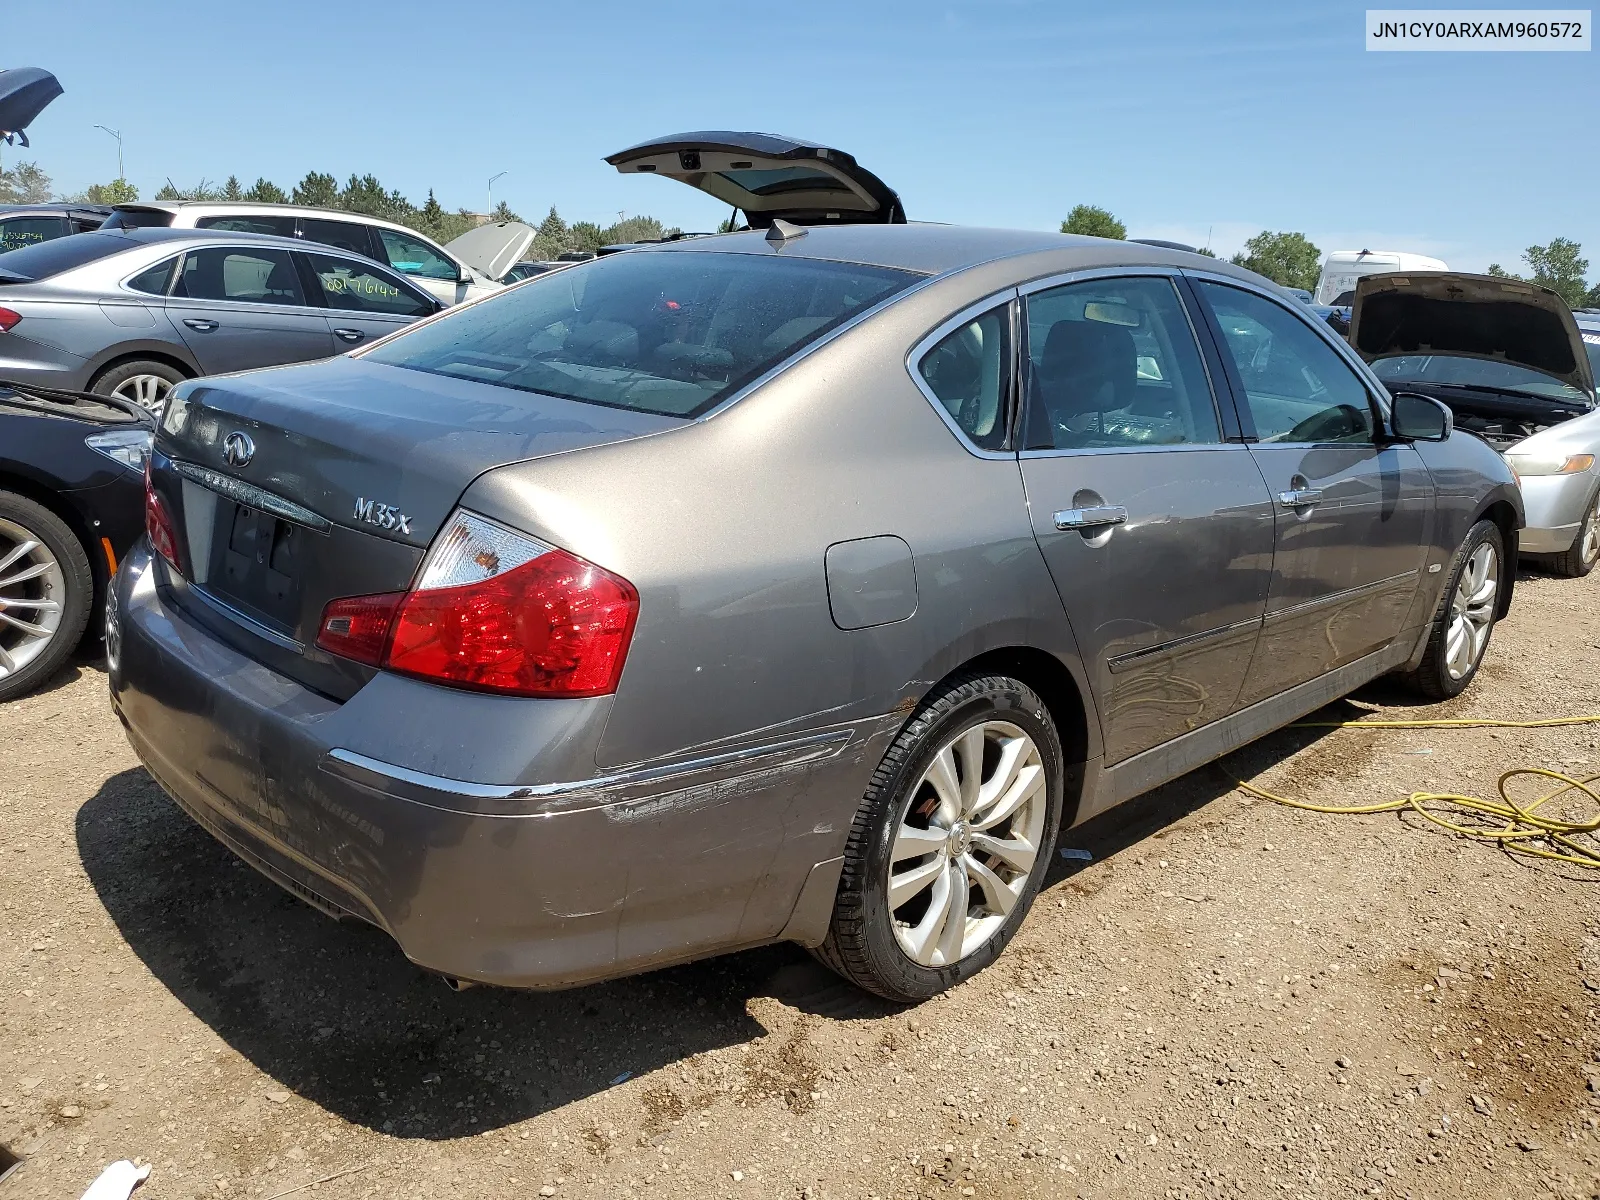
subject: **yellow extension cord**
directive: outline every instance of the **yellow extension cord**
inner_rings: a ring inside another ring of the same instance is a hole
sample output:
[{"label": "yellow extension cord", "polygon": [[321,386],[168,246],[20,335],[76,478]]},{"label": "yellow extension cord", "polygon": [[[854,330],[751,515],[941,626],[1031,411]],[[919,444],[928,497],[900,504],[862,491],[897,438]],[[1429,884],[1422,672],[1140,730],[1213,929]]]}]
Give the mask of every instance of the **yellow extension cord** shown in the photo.
[{"label": "yellow extension cord", "polygon": [[[1350,806],[1318,805],[1281,796],[1235,778],[1240,789],[1259,798],[1300,810],[1337,815],[1371,814],[1411,810],[1453,834],[1497,842],[1505,851],[1600,870],[1600,842],[1583,842],[1576,839],[1600,832],[1600,792],[1590,785],[1600,781],[1600,772],[1578,779],[1546,768],[1520,767],[1502,773],[1497,782],[1500,801],[1447,793],[1414,792],[1405,798],[1372,805]],[[1479,719],[1307,721],[1293,723],[1298,728],[1453,729],[1484,728],[1529,729],[1600,723],[1600,715],[1580,715],[1529,721]],[[1596,819],[1583,822],[1568,821],[1541,815],[1538,811],[1548,802],[1575,790],[1584,793],[1597,807]],[[1509,796],[1507,782],[1525,776],[1543,777],[1560,782],[1560,787],[1524,805]],[[1471,814],[1483,820],[1483,824],[1463,825],[1445,815]],[[1447,806],[1444,814],[1429,806]]]}]

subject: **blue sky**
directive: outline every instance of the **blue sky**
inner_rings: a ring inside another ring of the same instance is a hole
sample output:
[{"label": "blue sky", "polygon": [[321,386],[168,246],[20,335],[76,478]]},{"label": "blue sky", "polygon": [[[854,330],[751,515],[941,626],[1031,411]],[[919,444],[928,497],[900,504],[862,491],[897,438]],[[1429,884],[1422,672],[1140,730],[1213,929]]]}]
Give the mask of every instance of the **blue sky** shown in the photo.
[{"label": "blue sky", "polygon": [[420,203],[431,186],[446,207],[483,208],[488,176],[506,170],[494,194],[535,219],[554,203],[570,221],[646,212],[688,229],[709,229],[726,214],[708,198],[665,180],[619,177],[601,156],[656,134],[703,128],[762,128],[846,148],[899,190],[913,219],[1053,229],[1077,201],[1105,205],[1126,221],[1131,234],[1204,242],[1227,254],[1260,228],[1303,231],[1324,250],[1369,247],[1435,253],[1461,269],[1517,264],[1523,247],[1561,234],[1584,242],[1600,276],[1600,198],[1595,161],[1600,75],[1593,53],[1366,53],[1363,8],[1345,4],[1081,4],[1002,0],[960,4],[811,2],[790,8],[719,3],[454,4],[424,3],[128,4],[78,0],[68,20],[37,7],[7,22],[5,66],[46,66],[67,90],[32,126],[33,156],[65,192],[115,176],[116,145],[96,124],[122,130],[128,178],[148,197],[163,183],[264,175],[287,188],[310,170],[372,173]]}]

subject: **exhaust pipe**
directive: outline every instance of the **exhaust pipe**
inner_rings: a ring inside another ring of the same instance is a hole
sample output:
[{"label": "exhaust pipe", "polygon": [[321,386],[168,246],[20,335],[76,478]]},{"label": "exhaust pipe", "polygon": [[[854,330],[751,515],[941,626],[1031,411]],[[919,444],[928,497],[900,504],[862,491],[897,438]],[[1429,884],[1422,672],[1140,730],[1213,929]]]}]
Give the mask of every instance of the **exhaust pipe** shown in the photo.
[{"label": "exhaust pipe", "polygon": [[445,975],[441,977],[446,986],[453,992],[459,993],[479,985],[473,981],[460,979],[452,976]]}]

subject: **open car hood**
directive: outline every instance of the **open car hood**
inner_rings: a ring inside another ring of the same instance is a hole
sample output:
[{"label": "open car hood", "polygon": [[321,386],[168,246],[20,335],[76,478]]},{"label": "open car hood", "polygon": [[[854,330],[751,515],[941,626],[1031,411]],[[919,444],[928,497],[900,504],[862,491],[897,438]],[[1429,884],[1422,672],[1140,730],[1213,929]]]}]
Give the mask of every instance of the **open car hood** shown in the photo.
[{"label": "open car hood", "polygon": [[51,101],[62,94],[63,89],[51,73],[40,68],[26,67],[0,70],[0,134],[14,134],[20,136],[22,145],[28,145],[24,130]]},{"label": "open car hood", "polygon": [[536,230],[521,222],[492,222],[472,229],[447,243],[446,248],[460,260],[489,279],[498,281],[521,259],[536,235]]},{"label": "open car hood", "polygon": [[1450,272],[1372,274],[1357,281],[1350,321],[1349,342],[1368,363],[1408,354],[1459,357],[1506,363],[1537,371],[1593,396],[1596,384],[1578,327],[1565,301],[1552,291],[1535,284],[1501,277]]},{"label": "open car hood", "polygon": [[673,135],[648,141],[608,156],[605,161],[622,173],[646,173],[671,177],[741,211],[752,228],[767,228],[777,218],[799,225],[885,223],[905,223],[905,214],[898,195],[846,152],[783,136],[751,132],[703,131]]}]

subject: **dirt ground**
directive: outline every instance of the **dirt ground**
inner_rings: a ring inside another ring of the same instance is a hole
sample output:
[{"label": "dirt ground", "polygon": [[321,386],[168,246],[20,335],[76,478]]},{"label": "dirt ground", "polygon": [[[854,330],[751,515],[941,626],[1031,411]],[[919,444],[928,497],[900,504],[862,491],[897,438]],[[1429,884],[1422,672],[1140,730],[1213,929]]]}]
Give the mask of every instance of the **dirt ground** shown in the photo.
[{"label": "dirt ground", "polygon": [[[77,1197],[106,1163],[125,1156],[155,1164],[141,1197],[750,1197],[754,1198],[1380,1196],[1591,1197],[1600,1194],[1600,905],[1585,872],[1518,861],[1399,816],[1324,817],[1249,799],[1231,775],[1325,803],[1373,802],[1417,789],[1486,792],[1511,764],[1600,769],[1600,726],[1522,732],[1285,730],[1065,837],[1094,863],[1058,862],[1047,889],[1007,955],[953,994],[915,1010],[894,1010],[852,992],[794,948],[776,947],[570,993],[453,992],[408,964],[381,933],[332,923],[242,866],[167,801],[138,766],[107,706],[102,672],[83,661],[44,693],[4,706],[0,759],[0,1142],[27,1158],[0,1200]],[[1528,718],[1600,710],[1600,575],[1578,583],[1526,575],[1477,683],[1461,700],[1430,710],[1381,685],[1325,711]]]}]

